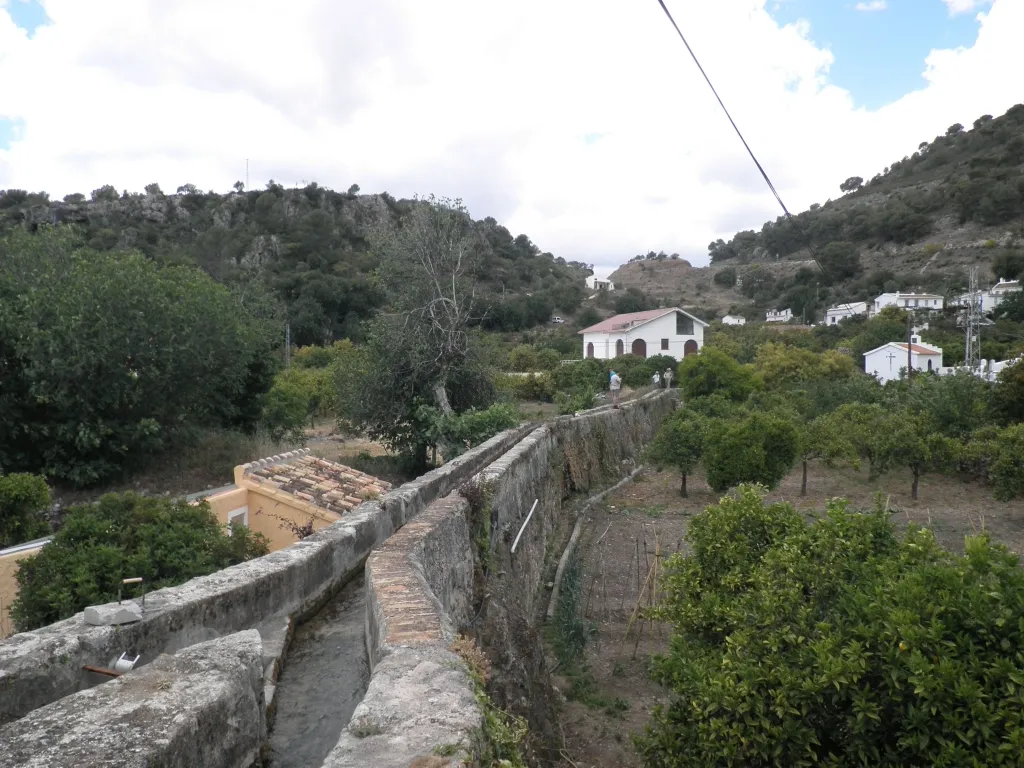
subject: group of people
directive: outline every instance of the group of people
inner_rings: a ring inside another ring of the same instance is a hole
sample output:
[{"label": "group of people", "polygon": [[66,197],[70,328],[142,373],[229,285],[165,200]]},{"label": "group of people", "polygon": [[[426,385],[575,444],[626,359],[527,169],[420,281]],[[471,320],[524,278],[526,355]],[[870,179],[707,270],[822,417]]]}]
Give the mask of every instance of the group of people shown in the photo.
[{"label": "group of people", "polygon": [[[619,407],[619,396],[622,384],[621,379],[615,371],[611,369],[609,381],[609,389],[614,409]],[[652,385],[656,388],[670,388],[674,376],[671,368],[669,366],[662,375],[657,371],[651,376]]]}]

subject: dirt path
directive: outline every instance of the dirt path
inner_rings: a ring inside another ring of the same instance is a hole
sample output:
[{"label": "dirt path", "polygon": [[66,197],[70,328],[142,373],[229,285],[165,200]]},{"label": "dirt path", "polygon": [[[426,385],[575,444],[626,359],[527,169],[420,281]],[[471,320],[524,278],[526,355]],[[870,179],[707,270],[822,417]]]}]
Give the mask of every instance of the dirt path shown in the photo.
[{"label": "dirt path", "polygon": [[277,689],[277,712],[270,738],[272,753],[269,764],[273,768],[303,768],[320,765],[337,742],[354,709],[364,696],[369,680],[369,666],[365,644],[365,597],[364,580],[361,576],[350,583],[315,616],[296,630]]}]

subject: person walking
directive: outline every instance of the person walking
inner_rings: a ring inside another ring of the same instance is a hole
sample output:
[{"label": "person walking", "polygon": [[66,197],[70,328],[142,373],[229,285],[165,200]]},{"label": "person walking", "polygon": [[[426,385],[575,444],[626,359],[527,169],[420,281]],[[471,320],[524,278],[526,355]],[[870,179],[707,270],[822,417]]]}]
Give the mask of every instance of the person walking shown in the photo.
[{"label": "person walking", "polygon": [[612,399],[613,408],[619,408],[619,397],[621,386],[621,379],[615,371],[611,371],[610,374],[609,388]]},{"label": "person walking", "polygon": [[670,389],[673,377],[673,373],[671,368],[666,368],[663,378],[665,385],[665,389]]},{"label": "person walking", "polygon": [[656,371],[651,377],[652,385],[656,388],[660,388],[661,384],[661,378],[660,373]]}]

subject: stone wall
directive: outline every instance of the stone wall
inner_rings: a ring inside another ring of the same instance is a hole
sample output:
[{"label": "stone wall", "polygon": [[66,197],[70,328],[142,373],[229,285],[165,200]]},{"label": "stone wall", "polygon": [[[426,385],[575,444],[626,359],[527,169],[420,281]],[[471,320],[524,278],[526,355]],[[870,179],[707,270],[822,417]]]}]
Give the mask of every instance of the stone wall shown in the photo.
[{"label": "stone wall", "polygon": [[139,665],[197,643],[250,628],[282,625],[312,614],[361,568],[371,550],[435,500],[443,497],[515,444],[530,427],[504,432],[462,456],[376,500],[361,505],[341,521],[283,550],[174,587],[147,594],[143,620],[115,628],[85,625],[82,614],[31,632],[20,633],[0,642],[0,725],[66,696],[104,682],[108,679],[83,670],[84,664],[110,668],[122,652],[141,656]]},{"label": "stone wall", "polygon": [[258,631],[250,630],[196,645],[174,655],[157,657],[150,665],[98,687],[73,694],[37,710],[0,730],[0,765],[49,768],[107,765],[116,766],[160,765],[169,768],[207,766],[222,768],[249,768],[258,757],[266,736],[262,673],[262,645]]},{"label": "stone wall", "polygon": [[[543,753],[545,743],[556,750],[555,716],[540,632],[546,597],[545,576],[574,523],[574,495],[613,482],[629,472],[664,417],[676,407],[675,392],[658,392],[617,409],[603,408],[560,419],[533,431],[474,477],[474,482],[487,489],[487,502],[475,510],[457,493],[437,502],[371,554],[366,564],[367,636],[373,673],[366,695],[324,765],[333,768],[373,765],[382,768],[408,768],[417,757],[451,753],[455,744],[471,748],[481,724],[481,712],[464,662],[450,649],[457,632],[473,635],[490,658],[493,674],[489,692],[496,705],[526,717]],[[536,500],[536,506],[514,553],[510,549]],[[481,514],[489,524],[490,536],[480,541]]]}]

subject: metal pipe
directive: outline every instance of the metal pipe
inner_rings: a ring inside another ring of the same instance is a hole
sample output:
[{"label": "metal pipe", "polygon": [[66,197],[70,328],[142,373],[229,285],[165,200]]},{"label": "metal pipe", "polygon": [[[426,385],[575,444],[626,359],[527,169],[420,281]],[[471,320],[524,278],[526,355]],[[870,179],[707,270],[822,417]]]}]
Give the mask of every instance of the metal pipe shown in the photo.
[{"label": "metal pipe", "polygon": [[536,499],[514,542],[511,548],[511,552],[514,554],[521,537],[534,512],[540,499]]},{"label": "metal pipe", "polygon": [[120,677],[123,673],[108,669],[91,665],[83,665],[84,670],[107,676],[112,677]]}]

